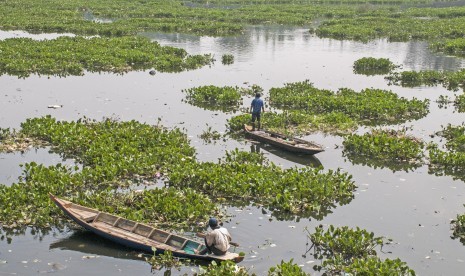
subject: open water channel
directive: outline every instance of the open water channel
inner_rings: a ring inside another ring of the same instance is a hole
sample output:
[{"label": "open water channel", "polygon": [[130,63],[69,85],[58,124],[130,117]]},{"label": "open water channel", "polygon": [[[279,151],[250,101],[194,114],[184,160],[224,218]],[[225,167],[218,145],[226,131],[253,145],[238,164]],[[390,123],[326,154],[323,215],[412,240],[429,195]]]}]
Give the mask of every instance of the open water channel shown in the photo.
[{"label": "open water channel", "polygon": [[[268,158],[284,167],[314,165],[322,165],[325,170],[341,168],[351,174],[358,187],[354,198],[349,204],[337,207],[321,221],[302,219],[279,221],[260,208],[254,207],[227,209],[233,217],[225,225],[231,232],[235,241],[242,245],[237,250],[248,254],[241,264],[259,275],[265,275],[268,268],[291,258],[306,271],[314,274],[312,266],[319,263],[308,254],[304,257],[308,247],[305,227],[312,231],[318,224],[359,227],[393,239],[394,244],[385,247],[379,254],[381,258],[400,258],[420,275],[462,275],[465,270],[465,246],[450,237],[450,220],[465,212],[465,183],[448,177],[428,174],[427,166],[406,172],[353,164],[342,156],[342,138],[334,136],[318,134],[304,137],[324,145],[326,150],[312,158],[290,155],[267,146],[258,146],[248,141],[228,139],[207,145],[197,136],[209,127],[224,133],[226,121],[232,114],[214,112],[191,106],[184,102],[182,90],[201,85],[234,85],[246,87],[244,83],[261,85],[265,90],[265,101],[270,87],[281,87],[284,83],[309,80],[317,87],[335,90],[345,86],[358,91],[370,87],[391,90],[406,98],[430,99],[430,113],[423,119],[403,124],[413,128],[412,134],[427,141],[431,141],[430,135],[448,123],[459,124],[465,120],[465,115],[455,112],[453,107],[441,110],[435,102],[441,94],[452,97],[454,93],[438,87],[405,88],[388,85],[382,76],[355,75],[352,70],[353,61],[363,57],[387,58],[407,70],[457,70],[465,66],[464,60],[430,52],[425,42],[390,43],[384,39],[366,43],[317,38],[308,33],[307,28],[276,27],[251,27],[241,36],[218,38],[171,34],[141,34],[166,45],[184,48],[190,53],[213,53],[217,60],[214,65],[193,71],[171,74],[158,72],[154,77],[146,71],[129,73],[123,75],[88,73],[83,76],[66,78],[37,76],[21,79],[11,76],[0,76],[0,127],[19,128],[20,124],[28,118],[49,114],[60,120],[75,120],[85,116],[96,119],[110,117],[156,124],[159,118],[164,126],[183,128],[197,150],[197,159],[204,161],[213,161],[224,155],[224,151],[236,148],[247,151],[259,149]],[[45,273],[60,275],[152,275],[150,267],[139,254],[78,229],[70,229],[63,232],[56,231],[39,237],[29,231],[12,239],[11,244],[0,240],[0,275],[33,275]],[[0,154],[0,183],[11,185],[21,174],[20,164],[33,161],[46,164],[73,163],[43,149],[22,153]],[[221,54],[234,54],[235,62],[231,65],[221,65]],[[64,105],[58,109],[48,109],[47,105]],[[190,273],[192,267],[184,267],[180,273]],[[0,38],[11,37],[13,33],[0,33]],[[244,106],[249,106],[249,99],[245,99]]]}]

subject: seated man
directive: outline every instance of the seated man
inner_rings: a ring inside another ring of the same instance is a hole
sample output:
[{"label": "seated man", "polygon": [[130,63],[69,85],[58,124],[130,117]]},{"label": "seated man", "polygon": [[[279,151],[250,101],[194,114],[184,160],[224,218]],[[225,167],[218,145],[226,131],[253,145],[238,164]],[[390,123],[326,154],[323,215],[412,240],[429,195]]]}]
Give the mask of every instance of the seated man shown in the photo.
[{"label": "seated man", "polygon": [[206,254],[207,252],[212,253],[216,255],[225,255],[230,247],[231,236],[227,229],[219,226],[216,218],[209,218],[209,226],[213,230],[206,234],[205,238],[205,242],[206,248],[198,254]]}]

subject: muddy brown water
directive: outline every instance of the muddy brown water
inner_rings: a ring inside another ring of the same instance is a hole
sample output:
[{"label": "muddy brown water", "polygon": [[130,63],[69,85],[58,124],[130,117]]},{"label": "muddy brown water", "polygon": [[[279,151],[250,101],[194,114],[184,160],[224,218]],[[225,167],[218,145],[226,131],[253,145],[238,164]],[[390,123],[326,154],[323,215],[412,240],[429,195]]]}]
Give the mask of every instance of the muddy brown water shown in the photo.
[{"label": "muddy brown water", "polygon": [[[265,90],[265,101],[269,87],[281,87],[285,83],[309,79],[316,87],[334,90],[344,86],[357,90],[371,87],[392,90],[401,96],[409,98],[430,99],[430,112],[425,118],[403,125],[413,127],[413,135],[431,142],[429,135],[448,123],[461,124],[465,116],[454,111],[453,107],[440,110],[434,101],[441,95],[453,97],[454,93],[438,87],[405,88],[388,85],[382,76],[366,76],[352,74],[352,62],[362,57],[383,57],[403,66],[403,70],[458,70],[465,65],[465,60],[429,52],[425,42],[390,43],[385,40],[378,40],[368,43],[322,39],[310,35],[305,28],[275,27],[249,27],[243,36],[223,38],[202,37],[174,34],[142,34],[164,44],[183,48],[192,53],[213,53],[217,60],[216,64],[198,70],[174,74],[158,73],[154,76],[145,71],[133,72],[123,75],[89,73],[84,76],[63,78],[34,76],[24,79],[4,75],[0,77],[0,127],[16,128],[28,118],[49,114],[61,120],[75,120],[84,116],[92,118],[114,117],[124,120],[136,120],[153,124],[160,118],[163,126],[183,128],[197,149],[197,159],[204,161],[213,161],[223,156],[225,151],[237,148],[248,151],[257,149],[272,161],[285,167],[321,164],[326,170],[340,168],[351,174],[358,187],[353,200],[347,205],[337,207],[321,221],[307,219],[278,221],[265,210],[254,206],[227,209],[234,216],[226,224],[236,241],[242,245],[236,251],[243,251],[248,255],[241,264],[259,275],[264,275],[269,267],[291,258],[306,271],[314,274],[312,266],[319,263],[309,255],[305,257],[307,238],[304,228],[314,229],[317,225],[358,226],[381,236],[392,238],[395,243],[384,248],[380,258],[400,258],[420,275],[462,275],[465,268],[465,248],[459,241],[451,239],[450,220],[465,211],[465,184],[450,177],[430,175],[426,166],[407,172],[352,164],[342,156],[342,138],[318,133],[304,138],[324,144],[326,150],[312,158],[291,155],[267,146],[258,146],[248,141],[227,140],[207,145],[197,136],[209,127],[224,133],[226,121],[232,114],[204,110],[184,103],[181,90],[200,85],[237,85],[245,88],[245,82],[262,86]],[[61,275],[151,275],[150,267],[138,253],[101,240],[91,234],[74,229],[38,237],[28,232],[14,237],[11,244],[0,240],[0,275],[32,275],[46,273]],[[60,158],[44,149],[23,154],[0,154],[0,182],[10,186],[22,172],[19,164],[32,161],[48,164],[63,162]],[[235,63],[227,66],[221,64],[221,54],[234,54]],[[193,267],[183,267],[180,273],[191,273]],[[48,109],[47,105],[64,105],[57,109]],[[1,38],[10,37],[11,33],[1,32]],[[245,99],[244,105],[248,106],[250,99]]]}]

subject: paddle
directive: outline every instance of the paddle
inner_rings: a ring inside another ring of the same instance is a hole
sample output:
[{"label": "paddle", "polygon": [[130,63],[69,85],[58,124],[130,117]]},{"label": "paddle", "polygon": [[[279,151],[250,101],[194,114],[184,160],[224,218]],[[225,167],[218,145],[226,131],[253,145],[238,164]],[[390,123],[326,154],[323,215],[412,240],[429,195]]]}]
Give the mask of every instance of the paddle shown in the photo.
[{"label": "paddle", "polygon": [[[205,238],[206,234],[204,233],[199,232],[195,235],[200,238]],[[239,244],[231,241],[230,244],[236,247],[239,247]]]}]

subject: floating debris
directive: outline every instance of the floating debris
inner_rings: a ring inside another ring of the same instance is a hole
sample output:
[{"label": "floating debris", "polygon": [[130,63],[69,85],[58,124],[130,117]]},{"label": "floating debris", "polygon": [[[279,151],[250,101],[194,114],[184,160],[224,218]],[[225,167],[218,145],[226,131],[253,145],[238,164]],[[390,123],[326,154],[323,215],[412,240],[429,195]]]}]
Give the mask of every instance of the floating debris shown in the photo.
[{"label": "floating debris", "polygon": [[61,108],[64,106],[62,105],[48,105],[48,108],[55,109]]}]

